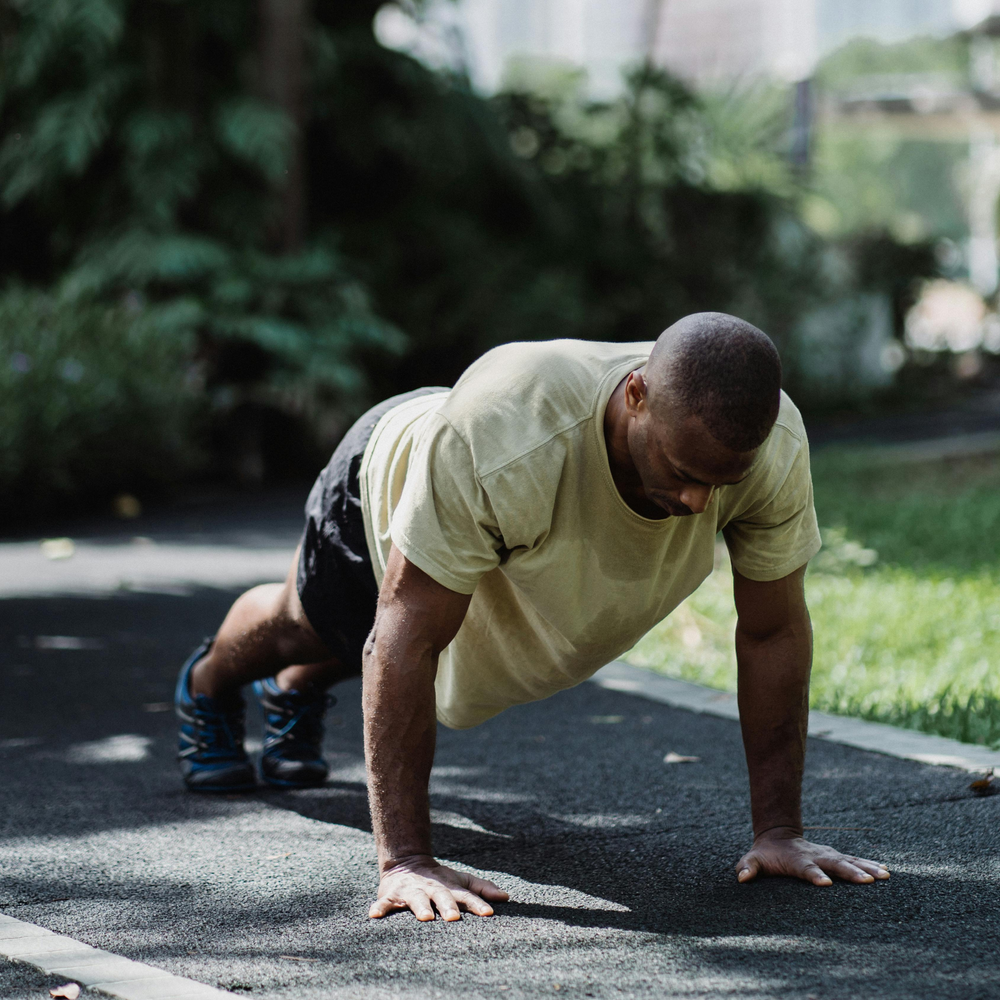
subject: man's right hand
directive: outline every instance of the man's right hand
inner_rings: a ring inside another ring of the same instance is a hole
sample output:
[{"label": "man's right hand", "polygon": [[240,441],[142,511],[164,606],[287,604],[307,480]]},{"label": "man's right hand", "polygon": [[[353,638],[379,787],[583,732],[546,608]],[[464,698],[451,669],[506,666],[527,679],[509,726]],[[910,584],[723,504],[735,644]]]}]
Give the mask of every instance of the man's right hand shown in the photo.
[{"label": "man's right hand", "polygon": [[436,909],[445,921],[459,920],[463,911],[489,917],[494,911],[487,901],[502,902],[508,899],[508,894],[489,881],[442,865],[429,855],[417,855],[396,861],[382,873],[377,900],[372,905],[369,911],[370,918],[380,918],[396,911],[410,909],[419,921],[434,921]]}]

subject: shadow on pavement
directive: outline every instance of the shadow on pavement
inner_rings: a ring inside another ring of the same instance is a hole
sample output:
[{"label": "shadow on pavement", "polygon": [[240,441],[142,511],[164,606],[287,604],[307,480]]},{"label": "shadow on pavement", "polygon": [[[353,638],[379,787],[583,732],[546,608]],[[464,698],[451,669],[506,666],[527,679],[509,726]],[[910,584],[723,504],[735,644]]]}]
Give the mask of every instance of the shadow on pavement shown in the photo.
[{"label": "shadow on pavement", "polygon": [[[0,757],[5,775],[0,792],[0,910],[183,974],[261,995],[327,996],[332,978],[346,989],[480,989],[513,982],[519,992],[551,992],[554,977],[590,996],[670,990],[689,996],[987,997],[997,995],[1000,978],[981,956],[1000,929],[997,890],[1000,796],[977,800],[966,795],[967,776],[822,743],[811,743],[806,790],[806,823],[837,828],[813,834],[846,850],[890,863],[896,873],[888,885],[817,888],[778,878],[740,887],[732,871],[749,838],[746,778],[737,726],[585,684],[543,703],[523,706],[467,733],[441,730],[432,789],[436,850],[445,859],[492,873],[513,895],[492,920],[424,927],[402,914],[373,924],[362,917],[376,878],[364,784],[358,681],[342,684],[327,723],[332,780],[320,790],[211,798],[183,793],[173,762],[174,720],[168,705],[177,667],[203,634],[213,631],[234,595],[206,589],[191,597],[136,593],[108,600],[70,598],[0,601]],[[697,764],[665,765],[662,759],[668,750],[699,756]],[[317,966],[280,959],[287,952],[320,960]],[[88,640],[74,645],[43,638]]]}]

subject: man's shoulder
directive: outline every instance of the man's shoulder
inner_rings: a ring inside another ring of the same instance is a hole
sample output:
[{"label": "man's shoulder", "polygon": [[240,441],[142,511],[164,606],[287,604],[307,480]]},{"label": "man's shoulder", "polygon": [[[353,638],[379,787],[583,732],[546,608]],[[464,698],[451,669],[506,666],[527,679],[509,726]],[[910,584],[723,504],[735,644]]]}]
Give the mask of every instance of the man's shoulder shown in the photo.
[{"label": "man's shoulder", "polygon": [[[806,432],[800,412],[786,393],[782,392],[778,417],[768,437],[760,447],[750,474],[738,485],[723,487],[720,494],[722,502],[721,514],[723,522],[754,511],[772,501],[784,491],[799,492],[808,485],[808,461],[803,467],[802,461],[808,453]],[[801,467],[806,477],[805,481],[798,475],[790,475],[795,467]]]},{"label": "man's shoulder", "polygon": [[807,441],[807,435],[802,416],[798,408],[788,395],[782,389],[778,416],[773,430],[766,443],[770,443],[771,439],[776,437],[780,439],[782,435],[787,435],[799,446]]},{"label": "man's shoulder", "polygon": [[754,474],[749,478],[753,481],[752,488],[768,490],[781,485],[800,453],[808,449],[807,434],[800,411],[787,394],[782,390],[778,416],[770,434],[761,447],[754,465]]},{"label": "man's shoulder", "polygon": [[468,444],[480,475],[485,475],[554,441],[594,418],[602,389],[618,370],[633,363],[643,364],[651,348],[651,343],[618,344],[568,340],[504,344],[486,353],[464,372],[438,413]]},{"label": "man's shoulder", "polygon": [[595,386],[607,372],[629,359],[647,359],[654,342],[618,343],[562,339],[548,341],[507,343],[493,348],[470,365],[463,374],[452,391],[453,395],[474,393],[483,404],[512,391],[534,393],[545,391],[567,394],[579,392],[585,405],[590,405]]}]

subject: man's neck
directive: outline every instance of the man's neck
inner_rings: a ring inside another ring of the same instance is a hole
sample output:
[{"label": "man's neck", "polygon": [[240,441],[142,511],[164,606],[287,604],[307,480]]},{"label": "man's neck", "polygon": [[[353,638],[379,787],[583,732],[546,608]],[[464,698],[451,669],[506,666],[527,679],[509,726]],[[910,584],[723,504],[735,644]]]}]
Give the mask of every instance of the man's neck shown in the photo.
[{"label": "man's neck", "polygon": [[631,456],[628,442],[629,416],[625,400],[625,388],[629,376],[627,374],[617,386],[609,399],[604,416],[604,435],[610,470],[615,486],[623,500],[632,510],[644,517],[657,520],[670,516],[649,500],[645,493],[641,478]]},{"label": "man's neck", "polygon": [[638,480],[638,473],[632,461],[628,445],[628,429],[629,419],[625,399],[625,388],[628,376],[627,374],[615,388],[607,404],[604,416],[604,434],[610,469],[617,485],[620,481]]}]

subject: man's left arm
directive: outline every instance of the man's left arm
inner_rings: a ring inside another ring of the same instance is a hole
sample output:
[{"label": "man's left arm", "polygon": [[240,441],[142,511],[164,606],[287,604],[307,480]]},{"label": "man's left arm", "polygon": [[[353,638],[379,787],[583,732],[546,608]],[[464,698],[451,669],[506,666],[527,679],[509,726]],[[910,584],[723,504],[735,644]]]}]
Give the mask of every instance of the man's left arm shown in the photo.
[{"label": "man's left arm", "polygon": [[804,594],[805,565],[782,579],[764,582],[753,581],[734,570],[734,594],[738,617],[736,643],[740,719],[749,774],[754,841],[752,848],[735,867],[741,883],[763,874],[798,877],[817,885],[831,885],[833,875],[858,884],[890,877],[886,867],[876,862],[843,854],[830,847],[811,843],[802,837],[801,793],[808,714],[808,692],[812,650],[811,627]]}]

